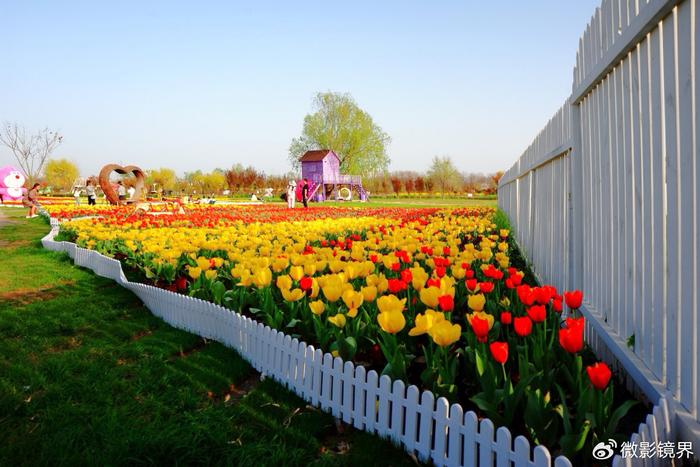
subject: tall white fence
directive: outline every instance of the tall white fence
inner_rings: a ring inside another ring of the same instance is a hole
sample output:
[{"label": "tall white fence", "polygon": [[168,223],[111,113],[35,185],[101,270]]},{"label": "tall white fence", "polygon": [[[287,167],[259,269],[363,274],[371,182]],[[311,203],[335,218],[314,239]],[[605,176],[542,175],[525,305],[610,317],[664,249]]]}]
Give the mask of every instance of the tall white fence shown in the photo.
[{"label": "tall white fence", "polygon": [[604,358],[625,369],[632,386],[653,401],[667,393],[678,402],[678,437],[700,443],[700,416],[698,409],[700,362],[698,355],[700,272],[700,164],[697,158],[700,133],[697,108],[699,90],[700,0],[603,0],[579,42],[571,96],[499,184],[499,206],[509,215],[519,241],[540,280],[559,286],[584,290],[589,339]]}]

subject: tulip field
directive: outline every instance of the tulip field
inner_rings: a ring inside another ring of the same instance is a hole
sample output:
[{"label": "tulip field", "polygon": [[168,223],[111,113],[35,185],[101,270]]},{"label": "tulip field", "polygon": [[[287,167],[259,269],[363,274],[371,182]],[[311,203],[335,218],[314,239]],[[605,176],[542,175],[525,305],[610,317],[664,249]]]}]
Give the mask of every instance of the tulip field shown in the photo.
[{"label": "tulip field", "polygon": [[584,319],[577,311],[583,299],[581,291],[565,291],[532,282],[511,238],[506,218],[492,208],[368,208],[318,207],[290,211],[278,206],[213,206],[188,208],[185,214],[158,213],[136,216],[123,207],[47,207],[52,216],[63,220],[61,238],[120,260],[128,274],[152,285],[220,304],[355,363],[418,386],[464,406],[571,459],[588,460],[592,446],[601,440],[623,439],[617,426],[636,402],[615,393],[611,370],[591,353],[584,341]]}]

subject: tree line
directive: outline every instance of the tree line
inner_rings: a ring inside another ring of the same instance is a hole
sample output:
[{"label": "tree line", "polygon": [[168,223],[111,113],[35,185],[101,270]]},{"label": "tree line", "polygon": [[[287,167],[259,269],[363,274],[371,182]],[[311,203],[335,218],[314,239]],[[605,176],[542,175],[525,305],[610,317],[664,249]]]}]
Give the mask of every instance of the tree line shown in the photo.
[{"label": "tree line", "polygon": [[[181,178],[170,168],[159,168],[145,171],[148,192],[157,193],[220,194],[227,190],[232,194],[250,194],[269,187],[276,192],[283,190],[290,178],[298,178],[301,156],[309,149],[331,149],[339,156],[341,173],[362,176],[365,188],[373,194],[396,195],[420,193],[447,195],[457,193],[495,193],[501,172],[492,174],[464,173],[458,170],[450,157],[435,157],[425,173],[410,171],[388,172],[390,161],[387,151],[391,138],[350,95],[345,93],[321,92],[314,97],[313,104],[314,110],[305,116],[300,137],[293,139],[289,148],[289,160],[293,171],[283,175],[267,175],[253,167],[236,164],[229,169],[218,168],[210,172],[196,171],[186,173]],[[64,139],[58,132],[44,129],[32,134],[19,124],[6,123],[0,130],[0,143],[11,150],[30,183],[41,179],[52,188],[53,193],[68,192],[81,180],[76,165],[65,159],[50,160],[50,155]],[[128,176],[123,179],[128,186],[131,182]]]},{"label": "tree line", "polygon": [[435,156],[427,172],[409,171],[398,171],[390,172],[363,180],[363,185],[370,193],[395,196],[424,194],[445,196],[459,194],[476,194],[491,195],[496,193],[499,181],[504,172],[500,171],[488,174],[480,173],[460,172],[449,157],[439,157]]}]

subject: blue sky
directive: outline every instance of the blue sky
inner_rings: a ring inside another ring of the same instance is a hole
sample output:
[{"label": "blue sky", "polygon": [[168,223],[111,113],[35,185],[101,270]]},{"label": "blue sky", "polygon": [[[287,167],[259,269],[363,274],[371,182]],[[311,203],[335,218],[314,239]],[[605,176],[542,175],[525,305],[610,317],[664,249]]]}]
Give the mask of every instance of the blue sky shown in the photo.
[{"label": "blue sky", "polygon": [[[145,169],[166,166],[180,172],[250,163],[269,174],[286,173],[290,139],[300,134],[304,115],[311,111],[313,95],[319,91],[348,92],[393,139],[389,148],[392,170],[426,170],[434,155],[450,155],[461,171],[490,172],[510,166],[569,94],[577,42],[599,0],[556,1],[444,2],[409,1],[301,2],[25,2],[4,0],[0,22],[3,65],[0,69],[0,121],[16,121],[34,130],[46,126],[60,131],[66,139],[53,156],[74,160],[84,175],[95,174],[106,162],[133,163]],[[0,166],[13,162],[10,151],[0,147]]]}]

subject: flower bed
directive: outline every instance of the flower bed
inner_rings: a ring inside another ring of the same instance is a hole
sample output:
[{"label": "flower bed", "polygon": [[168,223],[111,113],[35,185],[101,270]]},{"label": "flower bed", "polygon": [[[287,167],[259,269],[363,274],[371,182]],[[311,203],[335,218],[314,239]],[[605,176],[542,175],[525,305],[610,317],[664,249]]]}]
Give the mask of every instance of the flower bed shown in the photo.
[{"label": "flower bed", "polygon": [[[610,370],[585,350],[582,318],[575,313],[582,300],[580,292],[560,293],[550,286],[534,287],[523,283],[524,272],[511,267],[509,253],[513,247],[507,229],[495,224],[492,208],[452,210],[319,208],[289,211],[279,207],[204,207],[191,210],[187,215],[127,217],[121,208],[99,213],[100,218],[78,219],[62,224],[63,237],[122,261],[127,268],[153,284],[223,305],[350,361],[433,391],[531,439],[569,456],[578,465],[589,460],[593,444],[616,437],[617,424],[634,402],[615,400]],[[562,326],[562,310],[569,313]]]}]

